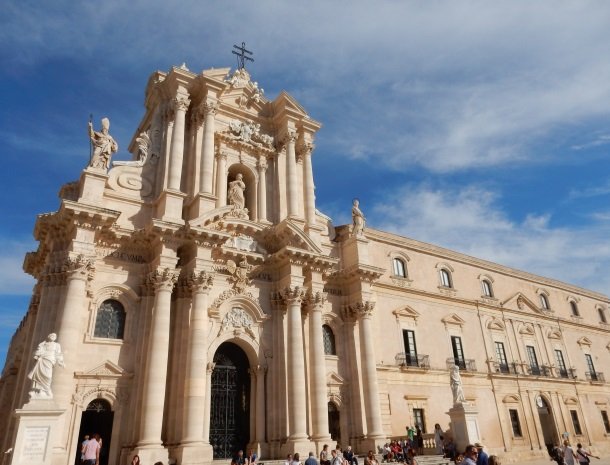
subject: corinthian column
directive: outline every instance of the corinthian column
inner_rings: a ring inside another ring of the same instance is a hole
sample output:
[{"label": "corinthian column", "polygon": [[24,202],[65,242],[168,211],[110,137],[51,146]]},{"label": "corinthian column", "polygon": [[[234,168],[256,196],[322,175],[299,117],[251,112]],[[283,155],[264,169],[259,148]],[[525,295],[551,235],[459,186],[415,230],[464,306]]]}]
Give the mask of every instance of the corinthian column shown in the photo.
[{"label": "corinthian column", "polygon": [[297,136],[295,131],[289,131],[287,138],[286,168],[287,186],[288,216],[294,215],[298,215],[298,191],[296,169],[296,160],[295,145]]},{"label": "corinthian column", "polygon": [[310,339],[309,344],[310,348],[311,370],[311,387],[313,426],[312,439],[320,442],[330,440],[328,421],[328,416],[326,376],[326,372],[322,325],[322,311],[325,298],[324,293],[316,292],[317,293],[308,295],[307,304],[309,311],[310,325],[309,323],[310,335]]},{"label": "corinthian column", "polygon": [[362,370],[365,410],[367,425],[367,439],[380,439],[384,437],[380,412],[375,353],[373,344],[374,338],[371,323],[372,314],[374,307],[374,303],[366,301],[355,305],[360,321],[360,334],[362,365]]},{"label": "corinthian column", "polygon": [[163,417],[167,371],[167,366],[170,332],[170,310],[172,290],[178,278],[178,271],[167,268],[163,270],[155,270],[148,277],[148,282],[154,286],[155,292],[146,361],[146,368],[143,385],[142,406],[141,405],[142,416],[139,447],[150,448],[161,448],[161,434]]},{"label": "corinthian column", "polygon": [[214,150],[215,117],[216,109],[216,102],[206,102],[202,105],[204,112],[204,124],[203,145],[201,169],[200,182],[200,192],[212,194],[213,178]]},{"label": "corinthian column", "polygon": [[304,294],[303,290],[299,287],[287,288],[280,293],[287,307],[287,368],[288,374],[287,378],[288,394],[289,439],[294,440],[302,440],[307,438],[306,429],[306,408],[304,352],[302,329],[301,304]]},{"label": "corinthian column", "polygon": [[304,186],[304,192],[305,218],[308,225],[311,226],[315,224],[315,201],[314,186],[311,153],[313,149],[313,144],[305,144],[302,148],[303,152]]},{"label": "corinthian column", "polygon": [[191,443],[206,443],[209,439],[203,436],[203,420],[205,413],[206,383],[208,316],[208,294],[213,282],[213,276],[202,271],[197,274],[193,273],[189,279],[188,283],[193,295],[192,308],[192,313],[189,332],[186,381],[184,394],[186,398],[185,409],[184,430],[182,444]]},{"label": "corinthian column", "polygon": [[217,179],[216,186],[217,192],[216,209],[226,205],[227,199],[227,178],[226,167],[227,157],[226,153],[219,152],[217,156]]},{"label": "corinthian column", "polygon": [[259,210],[258,214],[259,220],[266,221],[267,219],[267,188],[266,177],[267,163],[265,158],[260,158],[258,164],[259,183],[258,190],[258,200]]},{"label": "corinthian column", "polygon": [[171,142],[168,181],[168,185],[169,189],[179,191],[181,182],[182,166],[184,147],[185,123],[185,115],[190,103],[188,95],[178,94],[172,102],[174,108],[175,116]]},{"label": "corinthian column", "polygon": [[94,270],[93,261],[83,255],[68,257],[64,263],[63,270],[67,276],[67,287],[63,307],[58,319],[57,333],[57,340],[62,346],[65,369],[55,369],[52,384],[53,394],[59,404],[70,399],[74,389],[73,382],[73,374],[75,369],[77,357],[77,348],[82,339],[82,331],[79,325],[81,319],[79,315],[86,307],[86,285],[90,275]]}]

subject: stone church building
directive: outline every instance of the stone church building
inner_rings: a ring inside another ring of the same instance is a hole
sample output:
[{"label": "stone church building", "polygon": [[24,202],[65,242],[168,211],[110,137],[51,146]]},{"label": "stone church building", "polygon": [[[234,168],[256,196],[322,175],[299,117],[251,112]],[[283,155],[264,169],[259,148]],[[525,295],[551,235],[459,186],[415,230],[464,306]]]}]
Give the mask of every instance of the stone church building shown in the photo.
[{"label": "stone church building", "polygon": [[[99,131],[90,128],[94,156],[78,181],[61,186],[59,210],[39,216],[33,233],[40,246],[26,256],[23,269],[37,279],[29,308],[12,339],[0,381],[0,442],[3,464],[78,464],[83,436],[98,433],[102,439],[101,463],[127,465],[137,453],[144,463],[207,464],[216,459],[226,460],[238,449],[255,449],[263,459],[280,458],[291,452],[319,452],[324,444],[351,446],[360,454],[406,435],[405,426],[417,425],[425,432],[427,451],[436,422],[461,445],[475,439],[507,461],[546,455],[546,445],[568,438],[600,453],[610,453],[610,388],[602,373],[610,367],[609,297],[598,293],[365,226],[358,204],[353,207],[354,224],[336,227],[316,207],[312,160],[316,133],[321,126],[285,91],[270,101],[245,70],[213,69],[197,74],[183,66],[152,74],[147,84],[144,114],[128,148],[133,161],[111,163],[110,156],[118,150],[106,119]],[[458,365],[464,402],[454,402],[449,372]]]}]

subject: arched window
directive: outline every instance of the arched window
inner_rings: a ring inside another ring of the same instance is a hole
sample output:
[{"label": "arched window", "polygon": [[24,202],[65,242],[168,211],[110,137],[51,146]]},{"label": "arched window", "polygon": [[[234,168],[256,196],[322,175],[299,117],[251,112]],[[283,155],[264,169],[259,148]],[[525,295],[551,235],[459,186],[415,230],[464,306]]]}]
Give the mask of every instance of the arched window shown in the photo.
[{"label": "arched window", "polygon": [[443,268],[441,269],[440,270],[440,275],[441,285],[445,287],[451,288],[453,287],[452,282],[451,275],[449,271]]},{"label": "arched window", "polygon": [[492,285],[490,281],[486,279],[485,279],[481,281],[482,284],[483,294],[488,297],[493,297],[493,292]]},{"label": "arched window", "polygon": [[580,316],[578,308],[576,302],[572,301],[570,301],[570,305],[572,314],[574,316]]},{"label": "arched window", "polygon": [[602,308],[598,308],[598,312],[600,321],[602,323],[607,323],[607,321],[604,309]]},{"label": "arched window", "polygon": [[95,325],[94,337],[113,339],[122,339],[123,337],[125,321],[125,312],[122,304],[115,300],[107,300],[102,303],[98,309]]},{"label": "arched window", "polygon": [[549,310],[550,308],[548,297],[544,294],[541,293],[540,295],[540,299],[541,307],[544,309]]},{"label": "arched window", "polygon": [[323,339],[324,351],[325,355],[336,355],[336,351],[335,340],[333,332],[329,325],[323,325],[322,330],[323,328]]},{"label": "arched window", "polygon": [[393,271],[395,276],[406,278],[406,267],[404,261],[399,258],[393,258]]}]

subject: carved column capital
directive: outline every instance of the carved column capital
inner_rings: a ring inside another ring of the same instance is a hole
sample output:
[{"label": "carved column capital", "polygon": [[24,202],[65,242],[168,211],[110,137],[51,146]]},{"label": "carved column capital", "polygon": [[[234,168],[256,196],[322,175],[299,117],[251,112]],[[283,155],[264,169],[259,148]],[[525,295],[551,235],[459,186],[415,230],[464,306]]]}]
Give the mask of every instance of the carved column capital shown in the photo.
[{"label": "carved column capital", "polygon": [[258,160],[257,166],[259,173],[267,170],[268,166],[266,158],[262,157]]},{"label": "carved column capital", "polygon": [[191,292],[196,293],[207,293],[212,286],[214,280],[213,275],[204,271],[197,272],[192,272],[190,276],[186,279]]},{"label": "carved column capital", "polygon": [[302,302],[305,295],[305,291],[301,287],[297,286],[292,287],[288,286],[286,288],[280,291],[280,295],[286,305],[296,304],[300,304]]},{"label": "carved column capital", "polygon": [[205,116],[215,116],[216,112],[218,108],[218,103],[214,101],[204,101],[206,102],[202,102],[200,106],[203,111]]},{"label": "carved column capital", "polygon": [[351,306],[355,312],[358,317],[362,319],[372,317],[373,311],[376,303],[369,301],[364,301],[362,302],[357,302]]},{"label": "carved column capital", "polygon": [[161,291],[170,291],[170,293],[178,280],[179,272],[178,270],[174,270],[167,268],[163,269],[157,269],[153,271],[149,274],[147,278],[148,284],[152,286],[156,292]]},{"label": "carved column capital", "polygon": [[265,365],[258,365],[257,364],[256,369],[257,376],[262,377],[264,376],[267,370],[267,366]]},{"label": "carved column capital", "polygon": [[317,311],[321,311],[325,302],[327,298],[327,294],[323,292],[317,291],[319,292],[313,292],[309,291],[305,297],[305,305],[312,310]]},{"label": "carved column capital", "polygon": [[69,279],[75,279],[88,280],[93,272],[95,271],[94,260],[82,254],[74,256],[68,256],[65,260],[62,267],[62,271],[67,274]]},{"label": "carved column capital", "polygon": [[217,150],[216,156],[219,160],[223,160],[226,161],[227,159],[227,153],[224,151],[219,150],[218,152]]},{"label": "carved column capital", "polygon": [[187,111],[191,101],[190,100],[187,96],[183,95],[178,95],[173,99],[172,100],[172,105],[175,111],[187,112],[185,111]]}]

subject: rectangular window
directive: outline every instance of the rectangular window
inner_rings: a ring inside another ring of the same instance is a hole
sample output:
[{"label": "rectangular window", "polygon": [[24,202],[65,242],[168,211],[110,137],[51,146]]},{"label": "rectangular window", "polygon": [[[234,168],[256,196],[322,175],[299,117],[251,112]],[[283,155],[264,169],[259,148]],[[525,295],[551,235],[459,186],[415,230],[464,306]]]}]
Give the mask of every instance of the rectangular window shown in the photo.
[{"label": "rectangular window", "polygon": [[605,431],[608,434],[610,434],[610,423],[607,411],[603,410],[602,409],[601,413]]},{"label": "rectangular window", "polygon": [[504,345],[502,342],[495,342],[495,349],[497,361],[499,365],[500,372],[505,373],[509,372]]},{"label": "rectangular window", "polygon": [[413,415],[415,426],[420,428],[423,434],[426,431],[424,417],[424,409],[417,408],[413,408]]},{"label": "rectangular window", "polygon": [[590,354],[585,354],[586,361],[588,370],[591,374],[592,377],[595,373],[595,369],[592,358]]},{"label": "rectangular window", "polygon": [[403,330],[403,338],[405,351],[406,361],[407,366],[418,366],[417,350],[416,345],[415,339],[415,335],[414,331],[410,330]]},{"label": "rectangular window", "polygon": [[526,346],[526,347],[530,365],[531,374],[536,375],[540,375],[540,368],[538,363],[536,354],[535,349],[533,346]]},{"label": "rectangular window", "polygon": [[557,349],[556,348],[555,353],[556,359],[558,371],[559,371],[559,376],[563,378],[568,378],[568,374],[563,356],[562,351]]},{"label": "rectangular window", "polygon": [[582,435],[582,432],[579,420],[577,411],[575,410],[570,410],[570,412],[574,428],[575,435]]},{"label": "rectangular window", "polygon": [[516,409],[509,409],[509,413],[514,437],[522,437],[522,433],[520,423],[518,412]]},{"label": "rectangular window", "polygon": [[459,366],[460,369],[466,369],[464,355],[462,346],[461,337],[457,336],[451,336],[451,339],[453,355],[455,365]]}]

